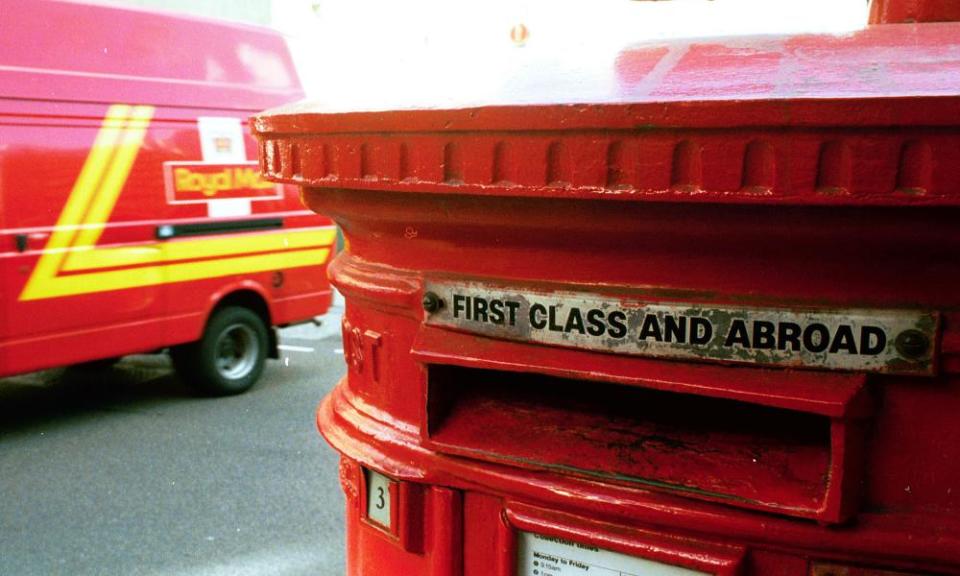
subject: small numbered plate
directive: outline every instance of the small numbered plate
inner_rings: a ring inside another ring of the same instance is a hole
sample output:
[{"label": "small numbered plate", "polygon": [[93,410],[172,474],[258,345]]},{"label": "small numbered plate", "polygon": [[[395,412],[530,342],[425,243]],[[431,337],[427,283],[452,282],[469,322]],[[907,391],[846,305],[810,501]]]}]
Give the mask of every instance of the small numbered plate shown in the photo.
[{"label": "small numbered plate", "polygon": [[393,500],[396,493],[396,481],[368,468],[365,472],[366,480],[366,515],[370,521],[381,526],[389,531],[394,533],[393,518],[392,512],[394,504]]}]

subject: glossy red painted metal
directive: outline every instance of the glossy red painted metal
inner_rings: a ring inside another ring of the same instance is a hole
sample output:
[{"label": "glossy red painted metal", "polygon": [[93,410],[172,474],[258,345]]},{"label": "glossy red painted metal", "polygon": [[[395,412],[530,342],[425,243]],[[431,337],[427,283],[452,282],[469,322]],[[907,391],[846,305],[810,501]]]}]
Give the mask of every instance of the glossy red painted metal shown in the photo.
[{"label": "glossy red painted metal", "polygon": [[[951,187],[958,177],[960,146],[951,132],[931,129],[953,126],[960,109],[956,98],[956,52],[960,44],[957,23],[879,26],[844,36],[797,36],[626,46],[614,62],[583,70],[584,78],[550,77],[549,66],[524,71],[525,75],[505,79],[505,92],[480,106],[467,94],[453,94],[442,101],[405,102],[383,113],[352,110],[347,102],[305,103],[282,108],[258,120],[263,168],[269,175],[305,185],[359,189],[441,193],[467,191],[476,196],[520,196],[630,200],[760,204],[853,205],[957,204]],[[548,85],[558,94],[555,103],[527,87]],[[281,157],[296,153],[299,171]],[[852,171],[851,161],[874,169]],[[281,143],[270,134],[292,134]]]},{"label": "glossy red painted metal", "polygon": [[960,4],[952,0],[874,0],[871,2],[869,22],[875,24],[912,23],[919,22],[960,21]]},{"label": "glossy red painted metal", "polygon": [[[480,103],[467,94],[424,94],[421,101],[383,101],[382,111],[329,102],[283,107],[255,119],[264,172],[278,181],[302,184],[307,205],[342,224],[349,247],[330,267],[331,278],[347,299],[343,331],[348,375],[318,409],[318,426],[356,479],[367,468],[423,491],[422,511],[398,520],[397,531],[423,535],[422,548],[408,546],[360,521],[363,496],[347,482],[349,574],[517,574],[518,534],[528,531],[709,573],[798,574],[912,572],[960,573],[960,430],[953,416],[960,407],[960,260],[960,162],[960,23],[877,26],[844,36],[762,37],[625,46],[616,58],[585,67],[581,77],[557,76],[546,66],[504,80],[505,91]],[[534,292],[596,293],[616,301],[673,302],[792,309],[920,309],[941,313],[934,374],[912,376],[674,361],[502,340],[426,324],[422,301],[426,282],[478,282]],[[430,504],[438,493],[458,495],[444,511]]]},{"label": "glossy red painted metal", "polygon": [[[0,296],[0,376],[130,353],[151,351],[199,338],[211,309],[225,296],[241,291],[260,295],[276,325],[306,320],[327,309],[332,295],[322,266],[284,269],[282,285],[274,285],[274,270],[217,274],[182,282],[154,282],[117,289],[97,289],[95,278],[76,295],[25,300],[21,296],[29,279],[44,255],[77,182],[116,103],[146,106],[153,111],[139,149],[96,243],[96,249],[136,252],[141,260],[162,259],[163,250],[180,239],[158,243],[158,226],[211,223],[207,203],[170,205],[164,187],[164,161],[200,161],[203,157],[198,118],[221,117],[236,123],[248,161],[256,161],[256,145],[244,128],[250,113],[303,96],[282,36],[266,30],[144,11],[65,2],[17,2],[0,0],[4,23],[0,41]],[[277,198],[250,202],[250,214],[221,220],[277,218],[285,232],[331,228],[331,222],[304,209],[294,186],[286,186]],[[194,266],[217,265],[209,250],[187,258]],[[231,234],[192,237],[216,241]],[[99,271],[123,269],[115,264],[99,266]],[[104,210],[104,203],[90,209]]]}]

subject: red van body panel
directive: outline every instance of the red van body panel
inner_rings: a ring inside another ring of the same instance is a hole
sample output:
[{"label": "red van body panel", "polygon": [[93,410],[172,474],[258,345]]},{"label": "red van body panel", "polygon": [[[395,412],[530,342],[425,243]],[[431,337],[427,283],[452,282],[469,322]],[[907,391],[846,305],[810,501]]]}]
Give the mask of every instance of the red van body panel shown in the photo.
[{"label": "red van body panel", "polygon": [[0,376],[158,349],[199,339],[211,310],[232,293],[245,292],[261,301],[273,326],[307,320],[326,311],[332,295],[324,272],[336,235],[331,222],[304,209],[294,187],[271,185],[258,177],[256,145],[248,133],[247,118],[260,109],[302,98],[303,92],[282,36],[259,28],[137,10],[58,2],[12,2],[0,1],[5,20],[0,45]]}]

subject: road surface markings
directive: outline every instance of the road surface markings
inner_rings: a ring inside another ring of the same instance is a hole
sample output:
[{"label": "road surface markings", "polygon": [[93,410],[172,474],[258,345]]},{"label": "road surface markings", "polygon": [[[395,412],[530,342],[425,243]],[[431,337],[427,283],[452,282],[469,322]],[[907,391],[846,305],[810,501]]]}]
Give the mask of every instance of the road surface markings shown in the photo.
[{"label": "road surface markings", "polygon": [[289,345],[282,345],[277,345],[279,350],[287,351],[300,352],[314,352],[316,348],[309,347]]}]

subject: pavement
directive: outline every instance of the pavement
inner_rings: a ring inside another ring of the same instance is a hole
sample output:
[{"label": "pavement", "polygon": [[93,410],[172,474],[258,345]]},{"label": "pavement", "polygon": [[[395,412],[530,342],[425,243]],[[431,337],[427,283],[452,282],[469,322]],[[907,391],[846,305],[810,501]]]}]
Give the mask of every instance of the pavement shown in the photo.
[{"label": "pavement", "polygon": [[0,380],[0,575],[163,575],[167,576],[274,575],[286,576],[343,574],[343,500],[338,481],[338,458],[317,433],[313,416],[318,402],[345,373],[340,332],[341,299],[318,326],[302,325],[281,330],[281,359],[269,362],[260,383],[244,395],[213,399],[197,397],[176,378],[166,355],[129,356],[108,370],[93,374],[70,369],[51,370]]}]

